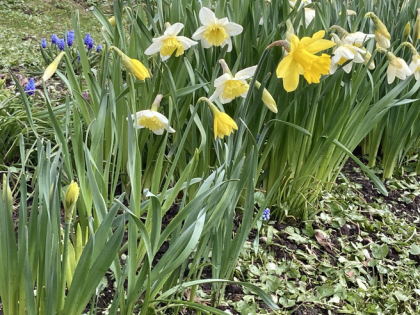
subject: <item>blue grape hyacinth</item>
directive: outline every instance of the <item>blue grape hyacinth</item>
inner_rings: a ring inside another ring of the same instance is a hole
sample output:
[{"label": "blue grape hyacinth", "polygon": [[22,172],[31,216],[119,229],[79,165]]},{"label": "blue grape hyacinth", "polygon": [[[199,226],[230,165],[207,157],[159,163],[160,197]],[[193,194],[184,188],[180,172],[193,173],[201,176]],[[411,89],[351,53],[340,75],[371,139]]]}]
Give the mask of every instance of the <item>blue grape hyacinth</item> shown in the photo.
[{"label": "blue grape hyacinth", "polygon": [[94,42],[90,35],[90,33],[88,33],[84,39],[84,44],[86,45],[88,50],[92,49],[94,45]]},{"label": "blue grape hyacinth", "polygon": [[64,39],[58,39],[58,40],[57,44],[60,51],[63,51],[65,47],[65,43]]},{"label": "blue grape hyacinth", "polygon": [[47,47],[47,43],[45,38],[43,38],[41,42],[41,46],[42,48],[46,48]]},{"label": "blue grape hyacinth", "polygon": [[75,36],[74,30],[70,30],[72,31],[67,31],[67,44],[68,46],[72,46],[74,42]]},{"label": "blue grape hyacinth", "polygon": [[100,45],[98,45],[96,49],[97,54],[98,53],[102,50],[102,46]]},{"label": "blue grape hyacinth", "polygon": [[53,34],[51,38],[51,43],[53,44],[57,44],[57,43],[59,39],[56,34]]},{"label": "blue grape hyacinth", "polygon": [[262,218],[262,220],[267,221],[270,219],[270,210],[271,209],[267,208],[263,211]]},{"label": "blue grape hyacinth", "polygon": [[31,78],[28,82],[26,86],[25,91],[28,95],[33,95],[35,92],[35,83],[33,78]]}]

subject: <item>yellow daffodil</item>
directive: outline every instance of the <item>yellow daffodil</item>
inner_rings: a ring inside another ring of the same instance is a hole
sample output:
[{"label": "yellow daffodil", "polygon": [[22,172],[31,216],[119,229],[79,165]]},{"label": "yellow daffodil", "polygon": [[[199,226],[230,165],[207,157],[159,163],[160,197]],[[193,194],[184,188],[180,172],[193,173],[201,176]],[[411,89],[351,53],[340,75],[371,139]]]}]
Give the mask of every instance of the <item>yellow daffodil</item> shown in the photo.
[{"label": "yellow daffodil", "polygon": [[[112,17],[108,19],[108,21],[113,28],[116,24],[115,16],[112,16]],[[102,31],[106,31],[106,29],[103,25],[102,30]]]},{"label": "yellow daffodil", "polygon": [[63,56],[64,56],[65,52],[61,52],[54,60],[46,69],[42,77],[42,80],[46,81],[50,78],[52,77],[52,76],[56,71],[60,61]]},{"label": "yellow daffodil", "polygon": [[[343,70],[347,73],[351,71],[353,63],[364,63],[364,58],[363,56],[366,52],[366,50],[357,47],[349,44],[343,44],[336,34],[332,34],[334,40],[337,44],[333,52],[334,56],[331,59],[331,65],[330,74],[334,74],[338,67],[338,66],[342,66]],[[348,63],[344,65],[347,61]]]},{"label": "yellow daffodil", "polygon": [[331,66],[331,57],[325,53],[320,56],[314,55],[323,50],[333,47],[336,44],[331,41],[323,39],[326,31],[319,31],[311,37],[304,37],[300,39],[295,35],[291,35],[290,51],[289,52],[278,65],[276,72],[278,78],[283,78],[283,85],[286,91],[290,92],[295,90],[297,88],[299,81],[299,75],[304,75],[304,76],[308,83],[319,83],[322,74],[328,74]]},{"label": "yellow daffodil", "polygon": [[223,136],[228,136],[232,133],[234,129],[237,130],[238,128],[237,124],[235,122],[230,116],[225,113],[220,111],[210,100],[204,97],[203,97],[198,100],[198,102],[203,101],[205,101],[209,106],[213,115],[214,121],[213,130],[214,128],[214,137],[216,140],[218,136],[219,138],[223,139],[225,137]]},{"label": "yellow daffodil", "polygon": [[146,67],[138,60],[137,59],[133,59],[124,54],[123,52],[116,47],[112,46],[108,49],[111,50],[115,50],[118,54],[120,57],[122,62],[127,69],[128,70],[135,76],[139,79],[144,81],[146,78],[150,78],[150,74]]},{"label": "yellow daffodil", "polygon": [[165,31],[163,35],[157,38],[153,38],[153,43],[148,47],[144,53],[147,55],[151,55],[160,52],[163,61],[166,60],[175,52],[175,56],[177,57],[183,54],[185,50],[198,43],[186,37],[182,36],[177,36],[184,26],[182,23],[175,23],[174,25],[170,25]]},{"label": "yellow daffodil", "polygon": [[245,99],[249,88],[249,86],[246,80],[250,78],[254,75],[257,66],[250,67],[237,72],[233,77],[228,66],[225,61],[222,59],[218,62],[221,64],[224,74],[216,79],[214,83],[215,91],[210,97],[210,101],[217,99],[223,104],[231,102],[235,98],[240,96]]},{"label": "yellow daffodil", "polygon": [[141,129],[146,128],[150,130],[157,135],[162,135],[166,129],[170,133],[175,133],[175,130],[169,126],[169,122],[167,118],[162,114],[157,111],[161,101],[164,95],[158,94],[155,99],[150,110],[143,110],[131,115],[137,129]]},{"label": "yellow daffodil", "polygon": [[391,37],[386,27],[380,19],[372,12],[369,12],[365,14],[365,18],[369,18],[371,19],[375,26],[375,38],[379,47],[386,49],[390,48],[390,41]]},{"label": "yellow daffodil", "polygon": [[228,44],[228,52],[232,51],[232,45],[231,36],[235,36],[240,34],[243,30],[242,26],[238,24],[231,22],[226,18],[219,19],[215,17],[215,14],[209,9],[205,7],[202,7],[199,13],[199,17],[201,22],[204,26],[199,27],[197,31],[193,34],[192,38],[195,40],[201,40],[201,43],[204,48],[208,48],[212,46],[219,46],[223,47]]}]

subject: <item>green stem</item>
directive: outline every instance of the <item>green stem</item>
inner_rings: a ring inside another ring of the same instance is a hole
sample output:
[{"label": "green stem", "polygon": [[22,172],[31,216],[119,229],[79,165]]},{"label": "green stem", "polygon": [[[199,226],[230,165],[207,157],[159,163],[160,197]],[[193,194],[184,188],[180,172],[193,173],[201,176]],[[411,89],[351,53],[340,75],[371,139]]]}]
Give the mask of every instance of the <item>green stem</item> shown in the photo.
[{"label": "green stem", "polygon": [[64,314],[64,310],[63,310],[65,298],[66,280],[67,275],[68,255],[69,233],[70,226],[70,222],[66,222],[65,225],[64,245],[63,252],[62,274],[61,279],[61,286],[59,289],[58,303],[58,308],[59,314]]}]

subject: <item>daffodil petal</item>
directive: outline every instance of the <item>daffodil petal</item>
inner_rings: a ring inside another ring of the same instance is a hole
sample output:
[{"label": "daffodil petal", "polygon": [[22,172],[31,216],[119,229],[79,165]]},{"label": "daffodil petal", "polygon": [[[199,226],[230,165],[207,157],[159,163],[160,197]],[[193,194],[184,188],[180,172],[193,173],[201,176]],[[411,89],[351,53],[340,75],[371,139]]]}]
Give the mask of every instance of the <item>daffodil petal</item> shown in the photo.
[{"label": "daffodil petal", "polygon": [[287,77],[283,77],[283,84],[284,88],[287,92],[291,92],[295,90],[298,86],[299,82],[299,73],[296,62],[291,62],[288,68],[288,72]]},{"label": "daffodil petal", "polygon": [[307,46],[306,45],[305,50],[312,54],[315,54],[319,52],[330,48],[336,45],[335,44],[335,43],[329,40],[321,39],[318,40],[313,42]]},{"label": "daffodil petal", "polygon": [[196,32],[192,35],[192,39],[199,40],[204,38],[203,32],[204,34],[205,30],[206,32],[207,26],[202,26],[198,28]]},{"label": "daffodil petal", "polygon": [[194,45],[198,44],[198,43],[186,37],[182,36],[177,36],[177,40],[182,44],[185,50],[189,48]]},{"label": "daffodil petal", "polygon": [[235,78],[240,79],[246,79],[250,78],[254,75],[257,68],[257,66],[251,66],[253,67],[246,68],[240,71],[239,71],[235,74]]},{"label": "daffodil petal", "polygon": [[163,42],[161,41],[157,41],[153,43],[144,51],[144,54],[149,55],[155,54],[155,53],[159,52],[163,44]]},{"label": "daffodil petal", "polygon": [[199,14],[199,18],[202,24],[206,26],[213,24],[217,22],[217,19],[213,11],[206,7],[202,7],[200,10]]},{"label": "daffodil petal", "polygon": [[182,23],[176,23],[172,25],[165,30],[164,34],[167,35],[175,36],[181,31],[184,26]]},{"label": "daffodil petal", "polygon": [[243,27],[237,23],[229,22],[224,27],[229,36],[235,36],[241,34],[243,31]]},{"label": "daffodil petal", "polygon": [[281,61],[277,67],[276,72],[276,74],[278,78],[282,78],[286,77],[289,73],[289,71],[292,61],[293,63],[293,58],[291,55],[287,55],[289,56],[284,57]]}]

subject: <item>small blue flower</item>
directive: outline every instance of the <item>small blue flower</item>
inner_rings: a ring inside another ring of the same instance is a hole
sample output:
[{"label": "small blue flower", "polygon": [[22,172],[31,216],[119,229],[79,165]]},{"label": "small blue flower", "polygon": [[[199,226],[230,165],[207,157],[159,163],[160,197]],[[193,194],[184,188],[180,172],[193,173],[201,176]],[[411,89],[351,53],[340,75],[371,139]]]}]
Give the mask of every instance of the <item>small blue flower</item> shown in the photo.
[{"label": "small blue flower", "polygon": [[90,36],[90,33],[88,33],[84,39],[84,43],[87,47],[88,50],[92,49],[94,45],[94,41],[93,40]]},{"label": "small blue flower", "polygon": [[58,40],[59,40],[56,34],[53,34],[51,38],[51,43],[53,44],[57,44]]},{"label": "small blue flower", "polygon": [[47,43],[45,38],[43,38],[41,42],[41,46],[42,48],[46,48],[47,47]]},{"label": "small blue flower", "polygon": [[100,45],[98,45],[96,49],[97,54],[98,53],[102,50],[102,46]]},{"label": "small blue flower", "polygon": [[72,46],[74,42],[75,36],[74,30],[70,30],[72,31],[67,31],[67,44],[68,46]]},{"label": "small blue flower", "polygon": [[270,210],[271,209],[267,208],[263,211],[262,218],[262,220],[267,221],[270,219]]},{"label": "small blue flower", "polygon": [[31,78],[28,82],[26,86],[25,91],[28,95],[33,95],[35,92],[35,83],[33,78]]},{"label": "small blue flower", "polygon": [[57,44],[60,51],[64,50],[65,46],[65,42],[64,39],[58,39],[58,40]]}]

